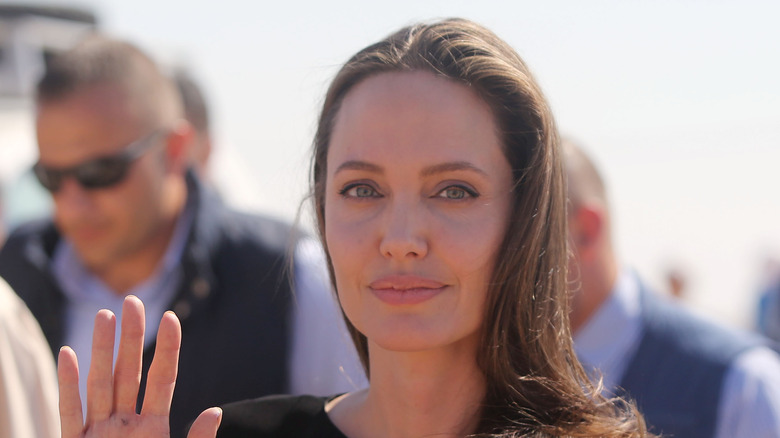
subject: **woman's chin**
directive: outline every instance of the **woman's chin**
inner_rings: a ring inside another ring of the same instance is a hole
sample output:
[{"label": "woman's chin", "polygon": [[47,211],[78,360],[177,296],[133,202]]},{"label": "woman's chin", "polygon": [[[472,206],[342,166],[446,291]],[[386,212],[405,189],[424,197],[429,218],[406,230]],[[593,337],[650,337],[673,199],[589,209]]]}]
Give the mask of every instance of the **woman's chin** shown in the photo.
[{"label": "woman's chin", "polygon": [[455,333],[442,330],[442,326],[421,329],[420,327],[406,328],[396,326],[391,330],[384,330],[380,333],[376,331],[367,333],[370,348],[377,348],[386,352],[407,353],[418,353],[451,350],[460,350],[467,344],[473,344],[475,337],[468,333]]}]

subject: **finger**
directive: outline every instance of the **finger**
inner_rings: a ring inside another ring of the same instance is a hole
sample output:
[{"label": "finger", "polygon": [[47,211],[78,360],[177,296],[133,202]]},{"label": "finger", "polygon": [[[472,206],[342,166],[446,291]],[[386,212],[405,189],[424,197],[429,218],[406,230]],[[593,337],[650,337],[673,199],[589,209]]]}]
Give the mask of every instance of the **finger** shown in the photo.
[{"label": "finger", "polygon": [[155,353],[149,371],[144,401],[142,409],[142,415],[155,415],[168,416],[177,374],[179,352],[181,341],[181,327],[178,319],[174,313],[169,311],[163,315],[158,331]]},{"label": "finger", "polygon": [[201,413],[193,423],[187,436],[187,438],[215,438],[222,418],[222,410],[217,407],[212,407]]},{"label": "finger", "polygon": [[107,419],[112,411],[113,397],[112,398],[113,387],[112,368],[116,319],[111,311],[104,309],[98,312],[95,319],[90,369],[87,381],[87,425]]},{"label": "finger", "polygon": [[79,394],[79,384],[78,386],[79,373],[77,360],[75,352],[71,348],[66,346],[61,348],[58,359],[59,408],[61,424],[62,438],[72,438],[80,436],[83,429],[83,419],[82,406]]},{"label": "finger", "polygon": [[119,349],[114,370],[114,405],[117,412],[122,413],[134,414],[136,406],[141,377],[145,324],[144,307],[140,299],[132,295],[126,297],[123,303]]}]

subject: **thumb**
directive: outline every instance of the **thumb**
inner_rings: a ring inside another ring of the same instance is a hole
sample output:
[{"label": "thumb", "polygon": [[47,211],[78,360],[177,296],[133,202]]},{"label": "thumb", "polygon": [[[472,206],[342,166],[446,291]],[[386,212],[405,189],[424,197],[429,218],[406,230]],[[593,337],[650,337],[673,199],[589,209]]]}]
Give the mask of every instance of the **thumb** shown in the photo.
[{"label": "thumb", "polygon": [[188,434],[187,438],[215,438],[222,418],[222,410],[217,407],[212,407],[202,412],[193,423]]}]

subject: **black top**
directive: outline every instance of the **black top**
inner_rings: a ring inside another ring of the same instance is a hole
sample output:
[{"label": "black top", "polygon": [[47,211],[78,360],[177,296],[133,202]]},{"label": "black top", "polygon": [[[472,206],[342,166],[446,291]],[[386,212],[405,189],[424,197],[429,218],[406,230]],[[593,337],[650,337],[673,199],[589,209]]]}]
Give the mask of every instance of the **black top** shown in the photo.
[{"label": "black top", "polygon": [[223,406],[223,416],[221,425],[217,434],[219,438],[347,438],[331,421],[325,411],[325,404],[335,397],[296,396],[278,395],[233,403]]}]

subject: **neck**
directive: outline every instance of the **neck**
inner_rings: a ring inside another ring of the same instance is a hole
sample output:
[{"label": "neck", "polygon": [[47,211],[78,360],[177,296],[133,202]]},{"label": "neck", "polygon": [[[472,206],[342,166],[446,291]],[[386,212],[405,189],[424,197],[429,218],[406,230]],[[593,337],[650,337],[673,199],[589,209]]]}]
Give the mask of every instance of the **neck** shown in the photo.
[{"label": "neck", "polygon": [[580,289],[573,294],[570,317],[571,331],[575,333],[584,326],[610,296],[618,277],[618,269],[617,262],[610,252],[602,257],[591,266],[581,266],[581,272]]},{"label": "neck", "polygon": [[150,243],[143,248],[131,254],[127,255],[100,269],[93,270],[93,274],[97,277],[119,296],[124,296],[134,287],[144,282],[154,274],[167,250],[172,238],[176,224],[175,218],[160,227],[150,238]]},{"label": "neck", "polygon": [[387,351],[374,344],[370,346],[371,384],[367,390],[356,394],[345,405],[346,416],[333,415],[334,421],[348,437],[404,438],[433,436],[440,437],[461,437],[474,433],[479,419],[479,409],[485,393],[484,375],[478,367],[472,349],[466,354],[460,351],[433,351],[406,353]]}]

